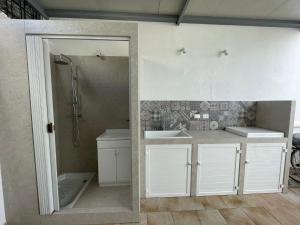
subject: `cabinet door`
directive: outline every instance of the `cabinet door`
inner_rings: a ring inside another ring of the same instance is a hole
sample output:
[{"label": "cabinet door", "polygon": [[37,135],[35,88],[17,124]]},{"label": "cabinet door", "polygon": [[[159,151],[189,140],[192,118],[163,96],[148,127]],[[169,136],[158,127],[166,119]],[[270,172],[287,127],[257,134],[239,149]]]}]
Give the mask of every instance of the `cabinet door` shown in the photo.
[{"label": "cabinet door", "polygon": [[197,196],[208,195],[220,195],[237,194],[238,179],[239,171],[240,148],[240,144],[199,144],[198,147],[197,179]]},{"label": "cabinet door", "polygon": [[98,149],[98,160],[99,164],[98,166],[99,180],[99,184],[112,184],[116,183],[116,158],[115,149]]},{"label": "cabinet door", "polygon": [[129,148],[118,148],[120,149],[116,149],[117,159],[117,183],[129,183],[131,179],[131,149]]},{"label": "cabinet door", "polygon": [[245,168],[244,191],[245,194],[250,193],[263,193],[280,192],[282,191],[283,175],[285,159],[285,152],[286,144],[282,143],[262,143],[258,144],[248,144],[247,146]]},{"label": "cabinet door", "polygon": [[146,145],[146,197],[160,197],[183,196],[190,196],[190,187],[191,165],[191,145]]}]

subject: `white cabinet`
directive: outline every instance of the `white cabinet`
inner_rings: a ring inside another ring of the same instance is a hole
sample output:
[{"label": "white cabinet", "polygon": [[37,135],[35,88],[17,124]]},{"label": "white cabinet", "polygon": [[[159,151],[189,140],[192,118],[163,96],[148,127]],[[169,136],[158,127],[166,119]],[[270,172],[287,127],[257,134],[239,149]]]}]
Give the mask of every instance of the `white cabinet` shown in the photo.
[{"label": "white cabinet", "polygon": [[199,144],[198,147],[197,177],[197,196],[210,195],[222,195],[237,194],[238,180],[239,171],[240,149],[240,144]]},{"label": "white cabinet", "polygon": [[98,141],[98,166],[99,186],[107,186],[118,185],[129,184],[131,179],[131,152],[130,143],[128,140],[120,141]]},{"label": "white cabinet", "polygon": [[244,194],[251,193],[263,193],[282,192],[283,175],[286,153],[286,143],[252,143],[247,145],[245,167],[244,190]]},{"label": "white cabinet", "polygon": [[117,160],[116,167],[116,182],[119,183],[127,183],[130,181],[131,173],[131,149],[129,148],[119,148],[121,149],[116,149],[116,162]]},{"label": "white cabinet", "polygon": [[111,184],[116,183],[116,173],[117,165],[116,154],[115,149],[106,149],[102,148],[104,149],[98,149],[98,168],[99,180],[99,184]]},{"label": "white cabinet", "polygon": [[160,197],[183,196],[189,196],[190,194],[191,163],[191,145],[185,145],[178,144],[174,145],[146,145],[146,197]]}]

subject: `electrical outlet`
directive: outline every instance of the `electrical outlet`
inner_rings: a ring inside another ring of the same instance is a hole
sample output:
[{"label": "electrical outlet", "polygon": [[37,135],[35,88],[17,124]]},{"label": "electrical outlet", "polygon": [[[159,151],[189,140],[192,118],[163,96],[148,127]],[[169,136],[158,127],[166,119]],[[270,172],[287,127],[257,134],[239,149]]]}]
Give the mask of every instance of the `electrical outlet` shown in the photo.
[{"label": "electrical outlet", "polygon": [[205,119],[209,119],[209,114],[205,113],[206,114],[202,114],[202,118]]},{"label": "electrical outlet", "polygon": [[198,119],[198,121],[201,117],[201,115],[199,114],[194,114],[194,119]]}]

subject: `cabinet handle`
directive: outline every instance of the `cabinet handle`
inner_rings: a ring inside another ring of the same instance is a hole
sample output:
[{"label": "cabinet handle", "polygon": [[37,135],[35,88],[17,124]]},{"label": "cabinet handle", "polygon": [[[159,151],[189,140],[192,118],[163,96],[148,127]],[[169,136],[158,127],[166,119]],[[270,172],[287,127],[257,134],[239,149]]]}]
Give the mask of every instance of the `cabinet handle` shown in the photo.
[{"label": "cabinet handle", "polygon": [[200,162],[197,162],[196,165],[199,166],[200,166]]},{"label": "cabinet handle", "polygon": [[193,164],[189,162],[188,161],[186,165],[189,166],[191,166]]},{"label": "cabinet handle", "polygon": [[249,164],[249,161],[245,160],[245,164]]}]

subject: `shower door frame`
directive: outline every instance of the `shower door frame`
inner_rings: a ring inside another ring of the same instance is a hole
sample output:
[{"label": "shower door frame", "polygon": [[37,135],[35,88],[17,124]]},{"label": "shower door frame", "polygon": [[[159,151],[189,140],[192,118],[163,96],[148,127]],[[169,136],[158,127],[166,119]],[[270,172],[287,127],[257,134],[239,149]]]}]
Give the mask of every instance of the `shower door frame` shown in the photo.
[{"label": "shower door frame", "polygon": [[[131,75],[131,63],[130,59],[131,55],[130,46],[130,38],[126,37],[106,37],[96,36],[48,35],[27,35],[26,37],[28,60],[29,82],[30,86],[31,104],[35,155],[36,166],[40,214],[43,215],[49,215],[56,211],[60,211],[59,202],[56,155],[55,132],[45,134],[45,121],[47,116],[47,121],[55,124],[54,118],[52,92],[52,81],[51,76],[50,53],[47,41],[49,39],[67,39],[90,40],[123,41],[127,41],[129,46],[129,102],[130,130],[132,127],[132,95],[131,91],[132,81],[136,82]],[[133,211],[139,209],[139,203],[137,207],[133,205]],[[139,105],[134,106],[138,108],[139,110]],[[134,167],[132,164],[131,166],[132,170]],[[41,119],[41,115],[43,116],[43,120]],[[132,145],[132,153],[134,147]],[[133,199],[131,204],[134,204]]]}]

